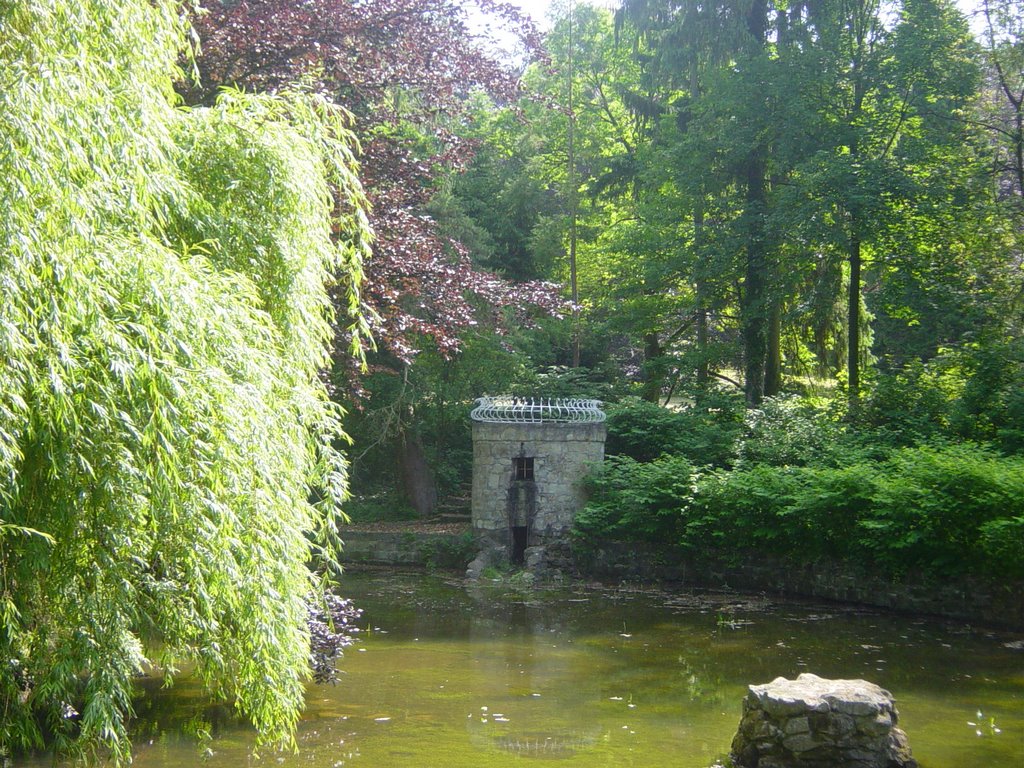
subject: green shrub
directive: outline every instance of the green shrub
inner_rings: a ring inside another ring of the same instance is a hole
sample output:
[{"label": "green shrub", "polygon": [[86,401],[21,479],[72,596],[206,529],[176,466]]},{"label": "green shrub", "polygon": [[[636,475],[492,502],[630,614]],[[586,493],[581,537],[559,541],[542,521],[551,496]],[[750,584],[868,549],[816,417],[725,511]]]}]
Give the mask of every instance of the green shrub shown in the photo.
[{"label": "green shrub", "polygon": [[1024,516],[1005,517],[986,522],[980,526],[980,546],[984,556],[985,571],[992,576],[1013,579],[1024,579]]},{"label": "green shrub", "polygon": [[966,444],[955,446],[905,448],[883,462],[862,461],[846,467],[772,468],[761,464],[750,469],[710,475],[697,482],[689,505],[686,547],[708,544],[734,554],[761,551],[806,562],[823,557],[857,560],[895,576],[915,572],[939,578],[966,573],[991,574],[1019,572],[1024,563],[1024,554],[1011,536],[1024,512],[1024,461],[1003,458],[979,446]]},{"label": "green shrub", "polygon": [[735,459],[736,442],[741,434],[745,412],[745,405],[742,393],[716,389],[696,393],[693,404],[681,412],[686,418],[683,454],[695,465],[719,467],[731,466]]},{"label": "green shrub", "polygon": [[624,456],[643,462],[652,460],[664,454],[681,454],[683,448],[685,420],[680,413],[647,401],[632,397],[606,407],[608,432],[606,451],[609,455]]},{"label": "green shrub", "polygon": [[696,482],[687,512],[688,521],[682,546],[694,550],[711,549],[733,560],[759,553],[789,558],[799,562],[811,562],[824,558],[843,558],[857,555],[854,545],[857,522],[870,506],[876,470],[872,465],[860,464],[845,468],[771,467],[763,464],[749,469],[710,473]]},{"label": "green shrub", "polygon": [[681,557],[685,552],[708,554],[733,562],[766,555],[802,563],[833,559],[856,562],[894,578],[911,572],[938,579],[969,574],[992,577],[1024,575],[1024,459],[1001,457],[991,450],[971,444],[903,448],[881,462],[862,458],[847,466],[773,466],[761,464],[739,469],[696,473],[686,458],[665,456],[643,464],[625,456],[609,460],[601,473],[591,480],[591,500],[576,521],[580,536],[660,543]]},{"label": "green shrub", "polygon": [[962,355],[966,381],[963,391],[953,410],[952,423],[958,434],[970,439],[992,441],[1007,453],[1024,453],[1024,340],[1017,339],[1008,341],[998,340],[970,348]]},{"label": "green shrub", "polygon": [[351,522],[357,524],[364,523],[393,522],[417,520],[419,516],[397,492],[381,492],[377,494],[354,496],[346,502],[345,511]]},{"label": "green shrub", "polygon": [[778,523],[779,516],[796,488],[795,475],[792,471],[760,466],[749,470],[717,471],[696,478],[687,507],[687,518],[680,543],[684,548],[702,551],[713,550],[733,561],[753,549],[775,552],[785,548],[785,537]]},{"label": "green shrub", "polygon": [[760,408],[748,411],[744,421],[744,432],[737,445],[738,465],[747,466],[762,464],[773,466],[802,466],[819,463],[827,463],[840,436],[839,426],[822,410],[815,407],[806,400],[791,395],[765,399]]},{"label": "green shrub", "polygon": [[[943,447],[924,446],[902,450],[881,466],[870,507],[860,522],[862,545],[875,561],[895,573],[914,570],[939,575],[991,570],[991,563],[985,562],[990,551],[984,547],[982,529],[987,524],[1024,515],[1024,460],[1004,458],[985,448],[970,443]],[[999,525],[987,528],[991,532],[1002,530]]]},{"label": "green shrub", "polygon": [[915,360],[896,371],[881,375],[857,415],[858,425],[871,430],[873,440],[901,446],[914,445],[939,439],[965,439],[996,444],[1005,453],[1024,452],[1024,365],[1024,340],[997,338],[975,343],[959,349],[945,349],[936,357],[926,362]]},{"label": "green shrub", "polygon": [[781,513],[781,520],[787,528],[788,554],[808,560],[826,558],[848,559],[860,557],[857,543],[858,523],[871,507],[879,474],[877,462],[866,461],[843,467],[813,467],[801,469],[798,473],[801,481],[799,489],[794,492],[791,505]]},{"label": "green shrub", "polygon": [[995,441],[1004,452],[1012,454],[1024,454],[1024,379],[1016,387],[1006,392],[1003,396],[1003,402],[1005,406],[1003,410],[1003,423],[995,424]]},{"label": "green shrub", "polygon": [[609,454],[627,456],[638,461],[650,461],[662,455],[682,456],[695,465],[726,466],[732,461],[735,441],[742,425],[742,404],[737,397],[723,393],[711,393],[683,410],[672,410],[647,401],[632,397],[608,406],[608,435],[606,450]]},{"label": "green shrub", "polygon": [[950,420],[955,401],[962,388],[962,375],[958,366],[950,357],[942,357],[925,364],[916,359],[897,372],[880,375],[873,390],[864,401],[857,415],[859,423],[865,427],[884,430],[901,445],[914,445],[944,434],[950,434]]},{"label": "green shrub", "polygon": [[576,518],[576,532],[581,539],[593,537],[631,541],[670,543],[679,541],[682,521],[682,509],[689,495],[693,468],[685,458],[666,456],[644,463],[626,456],[608,458],[597,474],[588,479],[589,502]]}]

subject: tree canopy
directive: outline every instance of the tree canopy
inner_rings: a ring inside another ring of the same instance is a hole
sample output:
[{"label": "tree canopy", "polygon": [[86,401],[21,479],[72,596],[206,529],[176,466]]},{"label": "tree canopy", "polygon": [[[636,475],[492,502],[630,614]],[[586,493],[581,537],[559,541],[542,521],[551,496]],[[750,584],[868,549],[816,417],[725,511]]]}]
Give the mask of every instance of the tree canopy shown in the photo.
[{"label": "tree canopy", "polygon": [[292,89],[275,97],[227,93],[205,109],[179,110],[171,83],[188,33],[180,4],[171,0],[33,0],[0,4],[0,267],[0,341],[6,362],[0,375],[0,722],[0,755],[52,740],[60,750],[128,763],[133,680],[139,672],[156,666],[171,678],[182,661],[190,662],[211,693],[254,722],[263,743],[290,744],[309,672],[307,600],[320,584],[307,562],[332,563],[331,544],[346,477],[339,409],[329,398],[318,371],[328,363],[334,312],[327,286],[343,274],[351,336],[362,334],[356,292],[370,235],[345,112],[311,92]]},{"label": "tree canopy", "polygon": [[[317,0],[301,3],[290,0],[256,0],[248,3],[215,3],[193,19],[202,46],[197,60],[198,82],[182,81],[181,89],[188,103],[206,103],[225,85],[271,93],[298,78],[309,78],[322,93],[353,112],[363,151],[361,178],[372,204],[370,215],[376,241],[363,297],[379,348],[386,354],[379,362],[399,369],[410,363],[420,350],[434,348],[449,356],[459,350],[463,334],[478,324],[501,320],[503,308],[525,317],[530,306],[552,313],[558,306],[557,291],[551,285],[509,282],[475,264],[462,241],[443,228],[429,206],[455,172],[465,169],[473,156],[473,144],[460,129],[469,93],[482,90],[507,105],[521,94],[517,73],[484,49],[482,37],[469,28],[469,13],[485,14],[516,36],[527,52],[536,50],[540,38],[532,22],[515,5],[487,0],[461,3],[450,0]],[[346,384],[358,390],[358,371],[348,370]]]},{"label": "tree canopy", "polygon": [[[937,0],[878,3],[753,3],[626,2],[616,15],[582,6],[562,15],[547,38],[552,64],[528,69],[525,80],[561,109],[544,115],[531,103],[521,107],[532,119],[509,135],[486,139],[519,148],[514,164],[487,165],[515,175],[506,188],[527,189],[564,217],[556,227],[532,224],[534,234],[567,248],[571,197],[578,196],[579,274],[590,366],[607,359],[643,382],[645,398],[668,397],[679,382],[736,381],[752,404],[809,380],[837,381],[855,406],[878,370],[933,356],[1011,318],[1020,248],[1014,167],[1016,80],[1009,79],[1019,36],[1008,5],[991,3],[985,55],[956,6]],[[570,162],[566,139],[571,102],[576,157]],[[555,259],[553,273],[566,279],[564,262]],[[492,232],[503,224],[478,217]]]}]

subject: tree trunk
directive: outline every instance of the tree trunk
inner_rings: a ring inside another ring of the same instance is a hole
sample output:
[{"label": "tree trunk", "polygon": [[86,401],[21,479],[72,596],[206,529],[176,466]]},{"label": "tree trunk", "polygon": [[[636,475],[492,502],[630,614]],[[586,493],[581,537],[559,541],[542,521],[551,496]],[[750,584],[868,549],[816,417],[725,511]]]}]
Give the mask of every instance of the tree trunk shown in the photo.
[{"label": "tree trunk", "polygon": [[642,394],[643,399],[655,403],[660,402],[660,398],[662,386],[661,365],[662,350],[658,336],[656,332],[651,332],[644,335],[644,384]]},{"label": "tree trunk", "polygon": [[854,230],[851,234],[848,258],[850,269],[848,299],[848,348],[847,352],[848,398],[851,407],[855,407],[859,401],[860,389],[860,317],[861,285],[861,245],[859,236]]},{"label": "tree trunk", "polygon": [[698,387],[702,389],[706,388],[710,380],[710,371],[708,349],[708,331],[707,312],[703,304],[703,297],[697,298],[701,303],[697,311],[697,325],[696,334],[697,338],[698,360],[696,374],[696,380]]},{"label": "tree trunk", "polygon": [[[746,262],[742,314],[745,376],[744,382],[747,405],[751,407],[757,406],[763,400],[767,351],[767,324],[766,303],[768,263],[764,226],[767,198],[766,149],[761,145],[752,148],[745,167],[747,232],[746,237]],[[754,0],[748,10],[746,18],[751,63],[764,54],[767,26],[767,0]]]},{"label": "tree trunk", "polygon": [[777,301],[772,303],[769,314],[764,392],[765,397],[772,397],[779,394],[781,390],[781,308]]},{"label": "tree trunk", "polygon": [[401,436],[400,465],[403,492],[407,501],[419,517],[428,517],[436,510],[438,496],[435,479],[427,461],[421,438],[417,431],[404,432]]},{"label": "tree trunk", "polygon": [[[851,412],[858,406],[860,395],[860,356],[861,252],[861,222],[865,219],[855,197],[850,201],[855,204],[849,207],[849,238],[848,261],[850,269],[847,312],[848,332],[847,367],[848,401]],[[867,7],[863,4],[858,7],[860,16],[856,23],[856,45],[852,65],[853,87],[853,105],[848,121],[850,133],[849,150],[850,166],[853,171],[854,190],[860,190],[860,143],[858,135],[858,123],[863,113],[863,106],[866,90],[865,62],[871,48]]]},{"label": "tree trunk", "polygon": [[578,194],[576,176],[575,143],[576,118],[574,110],[574,72],[573,7],[570,3],[568,11],[568,86],[567,167],[570,219],[569,265],[570,271],[570,287],[572,307],[572,368],[579,368],[581,363],[580,342],[580,321],[577,264],[578,213]]},{"label": "tree trunk", "polygon": [[1018,196],[1024,197],[1024,112],[1020,103],[1013,103],[1016,109],[1015,120],[1015,129],[1013,138],[1015,162],[1014,173],[1016,178],[1017,186],[1016,192]]},{"label": "tree trunk", "polygon": [[766,203],[765,164],[762,151],[759,147],[748,160],[747,173],[746,213],[747,219],[746,266],[744,286],[742,316],[745,375],[744,383],[747,405],[752,407],[759,405],[764,395],[768,335],[766,305],[767,279],[767,258],[763,217]]},{"label": "tree trunk", "polygon": [[[705,281],[699,277],[696,281],[696,301],[697,305],[696,322],[696,337],[698,357],[696,376],[696,383],[700,389],[706,388],[710,380],[709,371],[708,337],[707,292]],[[696,208],[693,215],[694,237],[694,249],[699,260],[701,253],[704,223],[704,212],[703,207],[700,203]]]}]

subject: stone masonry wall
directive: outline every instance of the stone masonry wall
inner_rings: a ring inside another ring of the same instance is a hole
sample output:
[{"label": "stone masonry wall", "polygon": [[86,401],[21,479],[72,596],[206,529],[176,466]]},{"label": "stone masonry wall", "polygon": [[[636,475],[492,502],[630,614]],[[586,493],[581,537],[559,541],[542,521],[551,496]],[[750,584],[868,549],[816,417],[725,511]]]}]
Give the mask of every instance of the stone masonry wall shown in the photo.
[{"label": "stone masonry wall", "polygon": [[343,530],[344,546],[339,559],[345,564],[365,564],[399,566],[421,566],[429,564],[439,551],[456,549],[459,544],[460,535],[456,533],[425,533],[421,531],[369,531]]},{"label": "stone masonry wall", "polygon": [[904,732],[897,727],[898,715],[892,694],[865,680],[831,680],[805,673],[793,681],[780,677],[767,684],[750,686],[743,704],[743,717],[730,751],[737,768],[917,768]]},{"label": "stone masonry wall", "polygon": [[[472,518],[474,531],[479,538],[495,546],[505,546],[508,540],[509,520],[509,490],[514,481],[514,457],[524,456],[534,458],[533,518],[531,529],[531,545],[562,535],[571,528],[576,513],[583,503],[581,481],[591,467],[603,461],[606,426],[602,423],[574,423],[506,424],[475,422],[472,427],[474,452],[472,498]],[[517,489],[520,500],[528,496]]]},{"label": "stone masonry wall", "polygon": [[684,559],[652,546],[628,542],[592,541],[586,552],[575,552],[577,569],[588,576],[616,581],[665,581],[691,587],[763,592],[788,596],[825,599],[918,614],[929,614],[1015,628],[1024,628],[1024,582],[1008,580],[999,583],[966,578],[952,579],[945,583],[930,582],[909,575],[900,583],[877,576],[868,568],[853,563],[834,561],[797,565],[767,557],[742,563],[721,562],[710,552]]}]

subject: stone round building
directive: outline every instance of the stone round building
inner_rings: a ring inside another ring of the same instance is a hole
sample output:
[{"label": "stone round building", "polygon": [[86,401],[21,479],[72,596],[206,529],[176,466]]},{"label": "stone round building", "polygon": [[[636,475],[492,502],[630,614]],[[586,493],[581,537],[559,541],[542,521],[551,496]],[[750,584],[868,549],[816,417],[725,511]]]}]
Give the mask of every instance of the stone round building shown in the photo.
[{"label": "stone round building", "polygon": [[481,549],[514,564],[524,564],[527,549],[545,546],[566,536],[584,500],[581,481],[586,474],[603,460],[606,434],[605,415],[598,400],[541,398],[481,397],[471,413],[474,457],[472,495],[472,525]]}]

